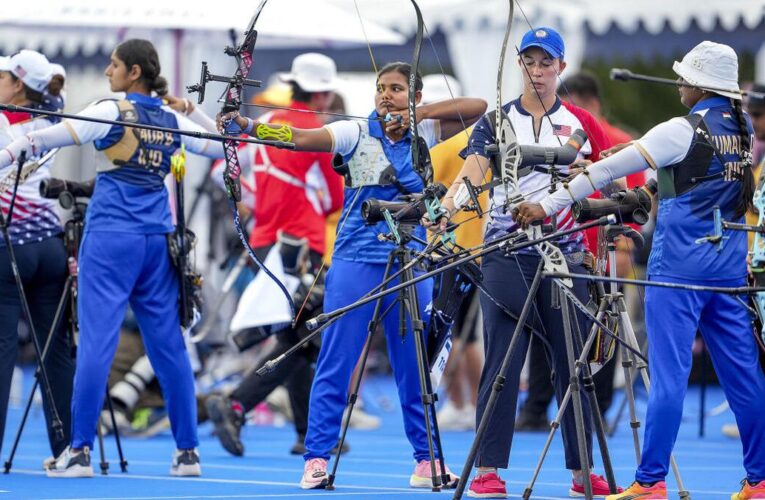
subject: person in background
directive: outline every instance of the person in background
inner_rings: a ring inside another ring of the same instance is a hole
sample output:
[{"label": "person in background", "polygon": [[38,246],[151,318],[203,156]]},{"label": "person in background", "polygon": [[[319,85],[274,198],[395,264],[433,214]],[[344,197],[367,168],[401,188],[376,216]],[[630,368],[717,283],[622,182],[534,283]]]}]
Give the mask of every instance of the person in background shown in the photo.
[{"label": "person in background", "polygon": [[[62,227],[54,201],[41,197],[39,187],[41,181],[50,178],[50,169],[56,158],[47,161],[19,184],[15,199],[12,220],[8,221],[10,201],[13,197],[13,181],[16,177],[16,165],[0,169],[0,208],[6,221],[25,294],[29,304],[34,328],[40,347],[45,346],[49,333],[53,336],[45,362],[53,400],[49,399],[46,391],[42,391],[43,405],[52,457],[44,461],[44,467],[64,451],[71,437],[71,402],[75,360],[71,356],[72,343],[63,317],[54,331],[50,331],[67,278],[67,256],[62,237]],[[13,56],[0,58],[0,104],[10,104],[49,111],[63,111],[63,69],[55,69],[44,55],[35,51],[23,50]],[[0,449],[3,441],[12,375],[17,358],[18,344],[18,323],[22,316],[21,300],[11,266],[9,253],[4,239],[0,238]],[[55,118],[21,112],[1,111],[0,116],[0,148],[30,132],[46,129],[59,121]],[[63,435],[58,439],[52,426],[53,406],[61,420]],[[27,160],[38,160],[41,155],[32,155]]]},{"label": "person in background", "polygon": [[[284,235],[307,246],[308,260],[306,272],[316,275],[322,268],[322,260],[325,250],[325,228],[327,216],[343,206],[343,179],[332,169],[332,157],[329,153],[297,152],[258,145],[248,145],[239,154],[253,171],[254,225],[249,242],[262,260]],[[240,434],[245,415],[280,385],[284,384],[288,391],[297,438],[291,450],[292,454],[304,454],[308,421],[308,403],[318,349],[313,344],[308,345],[287,362],[279,364],[275,370],[261,376],[255,372],[266,362],[281,355],[297,343],[304,330],[300,321],[295,328],[286,328],[276,333],[277,341],[273,348],[262,356],[262,363],[251,370],[228,396],[210,396],[206,402],[208,414],[215,426],[217,438],[228,452],[239,457],[245,453]],[[331,58],[317,53],[306,53],[295,57],[290,72],[279,77],[291,87],[291,99],[286,109],[272,111],[261,116],[261,120],[308,129],[317,129],[324,125],[321,115],[313,112],[326,112],[334,100],[337,83],[336,65]],[[306,301],[316,306],[301,311],[299,320],[306,320],[318,314],[321,301],[319,297]],[[213,172],[220,172],[222,166],[216,165]],[[297,299],[299,309],[305,297]]]}]

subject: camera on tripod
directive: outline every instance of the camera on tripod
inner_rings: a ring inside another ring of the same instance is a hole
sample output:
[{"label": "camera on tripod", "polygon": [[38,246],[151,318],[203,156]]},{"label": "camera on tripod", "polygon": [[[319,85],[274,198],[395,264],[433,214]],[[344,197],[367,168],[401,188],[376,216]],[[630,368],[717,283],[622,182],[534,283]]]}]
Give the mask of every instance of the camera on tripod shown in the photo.
[{"label": "camera on tripod", "polygon": [[581,223],[598,219],[603,216],[614,215],[620,223],[633,223],[641,225],[647,224],[652,206],[652,197],[657,191],[657,183],[656,179],[650,179],[645,185],[613,193],[608,199],[586,199],[576,202],[572,208],[573,214],[577,222]]},{"label": "camera on tripod", "polygon": [[421,193],[405,195],[399,198],[403,201],[387,201],[375,199],[369,199],[363,202],[361,209],[362,218],[370,225],[385,220],[384,214],[387,209],[393,220],[401,224],[410,225],[417,225],[424,215],[428,214],[428,203],[433,203],[437,201],[445,195],[447,191],[446,187],[439,182],[428,187]]}]

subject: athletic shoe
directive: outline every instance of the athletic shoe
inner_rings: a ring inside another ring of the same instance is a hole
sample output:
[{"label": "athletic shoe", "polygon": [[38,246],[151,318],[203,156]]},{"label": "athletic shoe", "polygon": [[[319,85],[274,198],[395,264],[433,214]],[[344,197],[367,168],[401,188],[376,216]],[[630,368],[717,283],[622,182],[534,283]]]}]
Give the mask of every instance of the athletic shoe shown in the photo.
[{"label": "athletic shoe", "polygon": [[320,458],[314,458],[306,461],[304,467],[304,473],[301,480],[300,485],[302,489],[322,489],[326,487],[328,483],[327,468],[327,460]]},{"label": "athletic shoe", "polygon": [[606,496],[606,500],[668,500],[666,486],[665,481],[660,481],[650,486],[643,486],[635,480],[629,488],[620,493]]},{"label": "athletic shoe", "polygon": [[47,477],[58,478],[68,478],[93,477],[94,473],[91,465],[90,454],[90,449],[86,446],[79,452],[73,453],[69,445],[46,471]]},{"label": "athletic shoe", "polygon": [[214,425],[216,435],[224,449],[235,456],[242,456],[244,453],[244,446],[240,438],[241,429],[244,423],[243,409],[238,402],[234,402],[228,397],[217,395],[212,395],[207,400],[205,404],[209,417]]},{"label": "athletic shoe", "polygon": [[47,471],[50,467],[54,466],[56,461],[56,457],[52,456],[50,456],[45,459],[42,463],[43,470]]},{"label": "athletic shoe", "polygon": [[[598,498],[603,498],[610,494],[610,489],[608,483],[602,476],[598,476],[594,474],[590,474],[590,479],[593,497]],[[581,497],[585,496],[585,489],[584,485],[580,485],[576,481],[572,481],[572,486],[569,492],[569,496],[574,497]],[[624,492],[623,488],[617,487],[617,494]]]},{"label": "athletic shoe", "polygon": [[469,497],[478,498],[507,498],[507,494],[506,483],[496,473],[492,472],[473,477],[469,487],[468,494]]},{"label": "athletic shoe", "polygon": [[[371,415],[365,412],[357,406],[354,406],[354,409],[351,415],[350,428],[361,430],[373,430],[378,429],[381,425],[381,420],[379,417]],[[344,414],[344,419],[347,414],[347,408]]]},{"label": "athletic shoe", "polygon": [[451,431],[456,431],[473,430],[475,427],[475,408],[471,405],[467,405],[460,409],[455,406],[449,400],[437,414],[437,419],[440,430]]},{"label": "athletic shoe", "polygon": [[[433,488],[432,477],[431,464],[430,460],[424,459],[419,461],[416,465],[413,473],[410,477],[410,487],[415,488]],[[446,473],[449,477],[447,484],[441,486],[444,488],[454,488],[459,479],[457,476],[452,473],[445,464],[445,469]],[[441,471],[439,461],[436,461],[436,471],[439,475]]]},{"label": "athletic shoe", "polygon": [[201,476],[201,468],[199,455],[196,449],[178,450],[177,448],[173,455],[173,456],[170,474],[174,476]]},{"label": "athletic shoe", "polygon": [[728,437],[735,439],[740,439],[740,433],[737,424],[733,423],[734,424],[724,424],[721,430],[722,434]]},{"label": "athletic shoe", "polygon": [[742,486],[740,491],[731,495],[731,500],[765,499],[765,481],[761,481],[753,485],[751,484],[746,479],[741,482]]}]

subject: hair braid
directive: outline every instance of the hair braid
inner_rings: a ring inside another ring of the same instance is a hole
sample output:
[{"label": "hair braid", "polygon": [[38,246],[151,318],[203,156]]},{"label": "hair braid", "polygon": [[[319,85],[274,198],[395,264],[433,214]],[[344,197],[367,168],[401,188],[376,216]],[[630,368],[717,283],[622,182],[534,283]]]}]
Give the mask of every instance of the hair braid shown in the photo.
[{"label": "hair braid", "polygon": [[736,209],[736,217],[741,217],[748,211],[754,211],[753,198],[755,187],[755,182],[752,167],[751,141],[746,119],[739,99],[731,99],[732,109],[738,125],[741,145],[739,154],[742,164],[742,179],[743,183],[741,195],[741,199]]}]

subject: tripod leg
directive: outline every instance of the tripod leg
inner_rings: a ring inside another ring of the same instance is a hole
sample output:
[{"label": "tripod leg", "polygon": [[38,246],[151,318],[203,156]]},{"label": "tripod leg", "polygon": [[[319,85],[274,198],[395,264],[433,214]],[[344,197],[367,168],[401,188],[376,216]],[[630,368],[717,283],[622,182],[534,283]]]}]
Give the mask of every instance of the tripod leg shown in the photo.
[{"label": "tripod leg", "polygon": [[109,463],[106,461],[105,454],[103,435],[103,427],[101,423],[101,418],[99,417],[97,424],[97,436],[99,445],[100,459],[100,470],[102,475],[108,475]]},{"label": "tripod leg", "polygon": [[[621,296],[618,301],[620,318],[626,337],[627,342],[635,349],[640,349],[628,315],[626,311],[626,304]],[[690,494],[685,488],[674,455],[670,455],[670,463],[678,488],[678,496],[682,499],[691,499]],[[650,391],[650,379],[648,374],[646,364],[640,363],[637,368],[640,372],[643,381],[647,391]],[[641,461],[638,458],[638,463]],[[634,405],[634,398],[632,404]]]},{"label": "tripod leg", "polygon": [[541,283],[542,273],[544,263],[541,259],[528,291],[528,295],[518,319],[517,325],[514,331],[513,336],[493,385],[491,393],[469,452],[453,497],[456,500],[461,499],[469,477],[481,442],[490,421],[500,393],[504,387],[505,377],[515,350],[532,307],[536,293]]},{"label": "tripod leg", "polygon": [[[33,401],[35,393],[39,384],[39,378],[40,374],[38,368],[35,374],[35,381],[27,402],[23,416],[16,434],[10,455],[4,464],[4,473],[9,474],[12,464]],[[54,334],[57,330],[62,319],[65,305],[69,296],[70,286],[72,282],[72,276],[68,276],[65,284],[64,289],[55,314],[42,354],[41,362],[44,363],[47,358],[47,354],[53,339]],[[49,404],[54,405],[53,400]]]},{"label": "tripod leg", "polygon": [[[588,360],[590,351],[596,330],[594,326],[588,339],[587,345],[583,348],[578,324],[575,322],[576,335],[574,335],[574,344],[581,354],[578,363],[581,366],[583,387],[588,396],[592,421],[595,430],[605,474],[609,487],[610,492],[613,494],[617,493],[617,487],[605,433],[603,420],[597,398],[595,392],[595,387],[592,374]],[[602,310],[604,313],[607,306],[607,301],[603,301],[601,305]]]},{"label": "tripod leg", "polygon": [[116,445],[117,446],[120,463],[121,472],[126,473],[128,463],[124,456],[121,444],[120,431],[117,425],[113,404],[109,393],[109,389],[107,385],[105,400],[106,399],[110,415],[110,419],[112,424],[112,428],[114,433]]},{"label": "tripod leg", "polygon": [[[347,410],[341,430],[340,438],[337,447],[337,451],[333,465],[332,470],[327,479],[328,479],[325,489],[330,490],[334,490],[334,483],[342,450],[350,423],[351,416],[357,399],[361,381],[367,360],[374,334],[378,327],[382,318],[381,312],[383,300],[381,296],[376,303],[372,318],[369,323],[367,337],[363,349],[360,362],[356,376],[353,382],[353,388],[351,393],[348,397]],[[393,258],[392,253],[386,264],[386,268],[384,274],[384,280],[388,277],[393,264]]]},{"label": "tripod leg", "polygon": [[[578,446],[579,447],[580,465],[583,477],[583,483],[585,491],[585,497],[589,500],[593,499],[592,492],[592,485],[590,481],[590,457],[588,456],[587,443],[585,432],[582,404],[582,395],[574,361],[576,359],[574,348],[570,309],[568,298],[559,291],[560,295],[561,311],[563,317],[564,335],[569,363],[570,387],[571,387]],[[558,280],[553,281],[557,287],[565,286]]]},{"label": "tripod leg", "polygon": [[[413,338],[418,368],[418,376],[423,407],[424,420],[430,461],[432,486],[432,492],[439,492],[442,485],[441,478],[436,468],[435,449],[433,439],[432,423],[430,418],[429,409],[435,403],[433,395],[429,393],[428,385],[429,373],[426,362],[423,366],[426,355],[423,338],[424,332],[424,324],[420,318],[419,309],[415,287],[401,289],[403,301],[400,305],[401,317],[401,330],[406,333],[406,320],[405,309],[409,310]],[[409,281],[414,278],[412,269],[407,265],[406,250],[402,250],[401,267],[407,269],[401,280]],[[443,471],[443,458],[440,456],[442,469]]]},{"label": "tripod leg", "polygon": [[[555,434],[560,425],[564,413],[571,399],[571,386],[569,385],[563,398],[560,403],[555,417],[551,423],[551,428],[531,479],[522,496],[523,498],[528,500],[531,496],[536,479],[541,471],[542,466],[553,440]],[[597,325],[593,325],[589,335],[581,352],[580,358],[576,364],[575,372],[578,377],[580,369],[586,362],[588,354],[596,337],[597,329]],[[605,314],[606,302],[602,300],[596,317],[596,321],[602,321]],[[615,491],[615,482],[614,487],[613,491]]]},{"label": "tripod leg", "polygon": [[[412,326],[415,345],[418,356],[418,370],[421,375],[421,381],[425,383],[422,392],[422,398],[424,406],[424,416],[427,430],[428,423],[432,422],[433,435],[428,429],[428,439],[435,444],[429,444],[429,449],[435,449],[438,454],[438,462],[440,469],[440,475],[435,469],[434,456],[431,452],[431,466],[433,491],[437,491],[442,487],[450,487],[451,479],[446,471],[445,461],[436,412],[435,404],[437,397],[433,390],[426,350],[424,324],[421,318],[416,286],[407,289],[406,304]],[[413,279],[413,272],[409,269],[407,279]]]},{"label": "tripod leg", "polygon": [[12,464],[26,421],[28,417],[31,406],[32,405],[35,393],[40,382],[36,379],[34,383],[26,405],[20,425],[15,437],[9,457],[4,464],[4,474],[9,474]]},{"label": "tripod leg", "polygon": [[53,404],[54,399],[50,384],[50,380],[44,362],[43,353],[37,337],[31,312],[26,296],[18,265],[5,220],[0,211],[0,225],[8,254],[16,285],[19,293],[19,297],[23,313],[28,322],[29,328],[31,333],[31,337],[39,367],[43,392],[47,400],[51,402],[51,427],[58,439],[64,439],[63,426],[55,404]]}]

